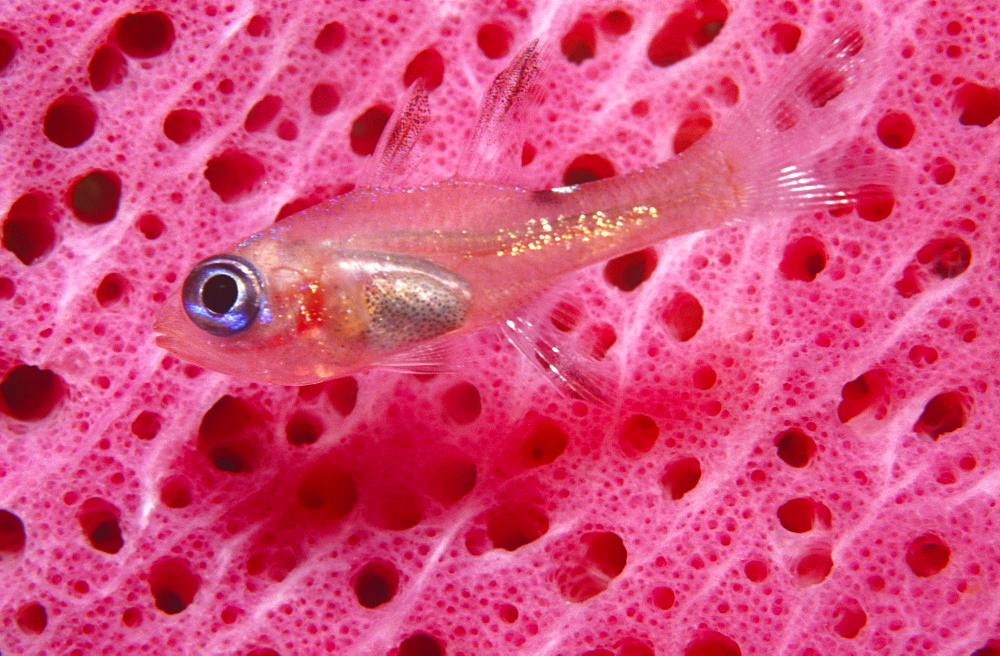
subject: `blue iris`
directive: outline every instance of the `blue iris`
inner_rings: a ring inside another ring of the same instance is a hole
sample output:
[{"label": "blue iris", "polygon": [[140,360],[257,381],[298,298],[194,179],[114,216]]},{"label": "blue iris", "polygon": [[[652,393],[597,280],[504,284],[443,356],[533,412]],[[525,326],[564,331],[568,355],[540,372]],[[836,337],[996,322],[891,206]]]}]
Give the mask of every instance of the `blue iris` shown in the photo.
[{"label": "blue iris", "polygon": [[195,266],[184,282],[182,293],[184,307],[190,319],[199,327],[212,335],[229,336],[239,334],[251,326],[258,315],[264,302],[263,280],[257,270],[249,261],[234,255],[217,255],[204,260]]}]

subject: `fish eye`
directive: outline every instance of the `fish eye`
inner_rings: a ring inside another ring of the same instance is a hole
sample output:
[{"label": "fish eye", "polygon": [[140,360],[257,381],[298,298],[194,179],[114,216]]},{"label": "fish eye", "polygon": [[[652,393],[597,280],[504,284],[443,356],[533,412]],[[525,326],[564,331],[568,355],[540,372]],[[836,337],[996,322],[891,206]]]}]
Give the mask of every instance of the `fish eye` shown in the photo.
[{"label": "fish eye", "polygon": [[185,280],[182,295],[185,311],[196,325],[207,332],[219,336],[235,335],[250,327],[260,311],[264,296],[262,279],[253,265],[243,258],[232,255],[219,255],[203,260],[194,267]]}]

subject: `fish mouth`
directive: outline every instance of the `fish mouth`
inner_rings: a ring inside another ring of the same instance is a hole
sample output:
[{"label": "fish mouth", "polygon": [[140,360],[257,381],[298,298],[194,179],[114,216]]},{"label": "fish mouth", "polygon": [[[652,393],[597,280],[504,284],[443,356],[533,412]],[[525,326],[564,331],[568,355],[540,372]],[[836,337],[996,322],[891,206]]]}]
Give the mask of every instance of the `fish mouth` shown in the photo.
[{"label": "fish mouth", "polygon": [[154,319],[152,327],[154,345],[188,361],[196,360],[199,352],[199,340],[201,336],[194,333],[195,326],[191,323],[180,309],[171,304],[171,298],[160,308]]},{"label": "fish mouth", "polygon": [[158,323],[153,326],[154,335],[153,340],[154,345],[187,362],[194,362],[197,358],[197,349],[192,347],[184,339],[173,333],[163,324]]},{"label": "fish mouth", "polygon": [[160,308],[153,321],[152,330],[155,336],[155,341],[158,346],[162,346],[168,342],[180,332],[183,332],[183,325],[180,320],[179,313],[174,309],[165,305]]},{"label": "fish mouth", "polygon": [[177,352],[174,346],[177,342],[171,335],[165,334],[156,326],[154,324],[154,335],[153,342],[155,346],[171,352]]}]

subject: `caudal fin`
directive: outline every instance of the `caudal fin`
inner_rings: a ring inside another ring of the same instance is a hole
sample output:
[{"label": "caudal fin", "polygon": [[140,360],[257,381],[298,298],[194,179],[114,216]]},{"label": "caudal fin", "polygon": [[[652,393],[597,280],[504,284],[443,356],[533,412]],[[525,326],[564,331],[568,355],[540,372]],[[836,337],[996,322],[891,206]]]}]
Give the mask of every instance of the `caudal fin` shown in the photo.
[{"label": "caudal fin", "polygon": [[747,98],[743,109],[725,117],[712,137],[717,141],[712,145],[725,152],[734,170],[737,188],[746,210],[745,220],[756,214],[817,210],[870,202],[891,191],[897,173],[887,160],[858,145],[858,127],[863,122],[879,89],[883,71],[878,45],[871,36],[873,29],[853,23],[816,38],[795,60],[795,66],[784,78]]}]

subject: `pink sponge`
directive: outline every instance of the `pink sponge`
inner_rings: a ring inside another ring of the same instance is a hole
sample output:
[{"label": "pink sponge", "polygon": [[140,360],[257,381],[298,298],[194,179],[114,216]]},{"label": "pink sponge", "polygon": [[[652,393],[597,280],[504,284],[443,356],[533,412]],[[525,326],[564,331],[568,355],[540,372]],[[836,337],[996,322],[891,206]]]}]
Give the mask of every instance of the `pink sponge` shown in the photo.
[{"label": "pink sponge", "polygon": [[[285,2],[5,3],[0,14],[0,516],[0,654],[477,655],[668,656],[907,654],[977,656],[1000,653],[1000,548],[997,544],[998,222],[1000,141],[999,8],[995,3],[789,2]],[[679,153],[784,75],[801,49],[846,16],[872,16],[869,35],[885,52],[866,81],[878,91],[830,136],[847,151],[909,174],[890,199],[833,212],[806,212],[656,244],[565,280],[546,319],[617,374],[619,385],[607,408],[569,398],[491,330],[466,337],[466,366],[429,377],[378,370],[305,388],[268,387],[217,375],[179,361],[152,345],[152,317],[194,262],[287,215],[363,183],[382,132],[417,78],[429,89],[430,122],[415,175],[429,181],[451,176],[474,129],[482,92],[525,43],[542,39],[544,96],[515,126],[516,156],[488,168],[493,180],[539,189],[636,170]]]}]

